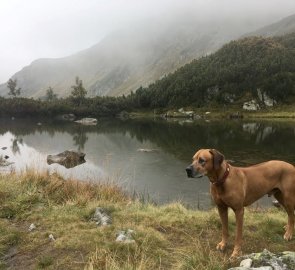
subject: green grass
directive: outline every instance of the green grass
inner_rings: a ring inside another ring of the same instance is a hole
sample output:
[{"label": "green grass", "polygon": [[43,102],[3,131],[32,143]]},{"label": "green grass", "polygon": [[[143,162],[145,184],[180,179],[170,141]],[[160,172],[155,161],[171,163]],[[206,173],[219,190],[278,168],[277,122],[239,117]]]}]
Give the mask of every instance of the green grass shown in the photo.
[{"label": "green grass", "polygon": [[[230,263],[228,259],[233,247],[233,236],[235,228],[234,216],[231,211],[229,224],[231,235],[229,248],[225,253],[215,252],[215,245],[220,239],[220,222],[216,209],[205,212],[188,209],[179,203],[158,206],[148,203],[144,203],[139,199],[132,199],[125,194],[116,186],[109,184],[96,184],[63,179],[57,175],[40,174],[29,172],[22,175],[12,174],[0,175],[0,269],[111,269],[133,269],[174,269],[178,270],[199,269],[226,269],[236,263]],[[285,242],[282,237],[284,232],[283,227],[287,220],[285,212],[276,209],[268,210],[260,210],[248,209],[245,214],[244,237],[243,253],[259,252],[266,248],[273,252],[295,249],[295,241]],[[96,207],[104,207],[112,216],[113,222],[110,226],[99,227],[90,219]],[[135,231],[134,238],[136,243],[126,244],[115,242],[117,231],[131,229]],[[31,233],[27,230],[32,222],[38,227]],[[49,234],[53,234],[55,241],[49,240]]]}]

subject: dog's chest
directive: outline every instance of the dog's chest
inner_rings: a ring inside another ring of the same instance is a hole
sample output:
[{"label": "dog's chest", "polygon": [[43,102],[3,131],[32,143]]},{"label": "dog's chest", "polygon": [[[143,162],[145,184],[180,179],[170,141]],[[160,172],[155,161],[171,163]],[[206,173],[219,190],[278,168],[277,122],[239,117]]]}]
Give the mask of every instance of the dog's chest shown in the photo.
[{"label": "dog's chest", "polygon": [[224,187],[217,187],[213,185],[211,187],[211,194],[215,203],[218,205],[225,205],[234,208],[236,205],[235,194],[228,190]]}]

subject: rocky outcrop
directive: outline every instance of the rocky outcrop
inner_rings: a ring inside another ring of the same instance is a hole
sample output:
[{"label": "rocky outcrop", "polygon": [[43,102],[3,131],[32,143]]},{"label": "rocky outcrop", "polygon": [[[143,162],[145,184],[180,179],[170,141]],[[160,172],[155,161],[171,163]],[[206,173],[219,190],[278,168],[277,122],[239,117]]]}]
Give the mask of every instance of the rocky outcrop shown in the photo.
[{"label": "rocky outcrop", "polygon": [[71,168],[84,163],[86,162],[84,158],[85,156],[85,154],[81,152],[75,151],[69,151],[67,150],[63,152],[56,155],[48,155],[47,158],[47,163],[50,165],[54,163],[57,163],[67,168]]},{"label": "rocky outcrop", "polygon": [[280,253],[274,254],[265,249],[263,252],[259,253],[252,253],[252,254],[241,257],[243,259],[241,262],[239,267],[235,267],[227,270],[253,270],[257,269],[262,270],[295,270],[295,252],[287,251],[282,252]]}]

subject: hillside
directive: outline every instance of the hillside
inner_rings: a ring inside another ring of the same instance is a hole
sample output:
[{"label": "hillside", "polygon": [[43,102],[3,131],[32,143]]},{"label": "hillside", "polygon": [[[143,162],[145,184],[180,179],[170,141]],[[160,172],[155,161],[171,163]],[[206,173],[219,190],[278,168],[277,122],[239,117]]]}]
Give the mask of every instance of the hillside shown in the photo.
[{"label": "hillside", "polygon": [[257,97],[257,90],[259,89],[277,102],[287,103],[291,96],[295,96],[295,33],[279,37],[270,38],[258,37],[250,37],[231,42],[225,45],[215,53],[192,62],[179,69],[174,73],[152,84],[147,88],[140,88],[134,95],[130,97],[140,107],[154,108],[165,107],[194,106],[201,107],[211,103],[228,104],[238,102],[244,98],[250,99]]},{"label": "hillside", "polygon": [[[50,85],[60,97],[68,96],[76,76],[81,78],[90,96],[101,95],[109,95],[113,96],[127,94],[141,86],[146,86],[187,63],[199,57],[215,51],[228,41],[238,37],[243,33],[249,31],[249,27],[244,23],[230,21],[216,22],[209,21],[200,23],[196,18],[187,18],[185,19],[165,22],[161,21],[152,21],[127,29],[123,29],[108,36],[97,44],[90,48],[67,57],[56,59],[39,59],[15,74],[12,79],[17,79],[18,86],[22,88],[22,97],[42,97]],[[8,89],[4,83],[0,88],[0,95],[7,95]]]},{"label": "hillside", "polygon": [[292,15],[287,17],[275,23],[268,25],[257,30],[253,32],[247,34],[244,36],[266,36],[264,37],[279,36],[295,32],[295,14]]}]

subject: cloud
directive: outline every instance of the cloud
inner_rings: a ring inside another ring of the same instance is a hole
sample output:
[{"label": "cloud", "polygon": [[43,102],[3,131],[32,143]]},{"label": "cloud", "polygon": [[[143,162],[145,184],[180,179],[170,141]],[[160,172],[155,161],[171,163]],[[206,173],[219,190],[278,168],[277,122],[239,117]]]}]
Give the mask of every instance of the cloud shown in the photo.
[{"label": "cloud", "polygon": [[234,17],[251,22],[252,18],[256,18],[256,22],[260,20],[261,26],[271,20],[275,21],[290,14],[295,13],[295,0],[289,0],[171,0],[54,0],[0,0],[0,35],[1,39],[0,46],[0,82],[4,82],[17,71],[37,58],[52,57],[63,57],[91,46],[98,42],[107,34],[119,28],[140,24],[140,20],[151,20],[155,18],[169,19],[179,16],[176,14],[190,14],[201,20],[214,20]]}]

